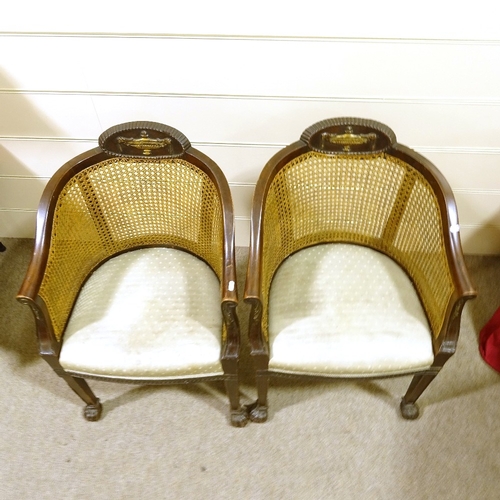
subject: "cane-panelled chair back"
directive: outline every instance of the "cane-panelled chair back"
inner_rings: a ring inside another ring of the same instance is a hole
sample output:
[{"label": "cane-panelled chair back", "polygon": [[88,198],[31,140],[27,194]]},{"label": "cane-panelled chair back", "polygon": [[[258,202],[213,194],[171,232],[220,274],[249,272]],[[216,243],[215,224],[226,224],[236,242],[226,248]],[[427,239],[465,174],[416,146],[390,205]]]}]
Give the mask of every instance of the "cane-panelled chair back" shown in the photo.
[{"label": "cane-panelled chair back", "polygon": [[[261,392],[260,401],[254,409],[254,420],[265,420],[266,406],[267,375],[272,372],[273,340],[269,338],[269,312],[271,287],[278,270],[303,250],[317,246],[337,244],[336,251],[353,245],[365,247],[388,257],[400,267],[412,283],[422,307],[429,332],[429,348],[435,357],[423,373],[435,373],[442,363],[445,342],[456,341],[460,312],[466,299],[473,297],[475,293],[469,282],[461,251],[457,213],[452,193],[444,178],[432,164],[413,151],[397,143],[394,133],[385,125],[369,120],[342,118],[320,122],[308,128],[297,142],[284,149],[269,161],[259,179],[254,198],[251,232],[251,243],[245,298],[253,306],[250,324],[250,339]],[[363,373],[347,370],[338,373],[334,370],[321,375],[359,376]],[[403,406],[414,415],[416,410],[412,396],[404,400]],[[290,372],[306,373],[301,367],[295,366]],[[377,375],[391,375],[390,370],[383,369]],[[304,292],[303,300],[311,298]]]},{"label": "cane-panelled chair back", "polygon": [[111,158],[86,169],[72,177],[61,191],[52,227],[51,242],[46,270],[39,292],[51,315],[55,336],[60,339],[77,293],[90,272],[100,263],[113,256],[131,249],[155,246],[170,246],[183,249],[198,256],[210,265],[220,280],[222,279],[223,229],[222,209],[216,185],[205,172],[182,159],[153,159],[133,158],[125,162],[118,158]]},{"label": "cane-panelled chair back", "polygon": [[[191,271],[179,268],[177,278],[168,277],[169,270],[191,262],[216,279],[215,300],[200,296],[199,301],[215,305],[208,322],[220,322],[218,371],[191,368],[189,373],[179,369],[176,377],[164,376],[170,372],[160,370],[158,377],[141,376],[148,372],[125,373],[85,373],[90,377],[138,381],[153,378],[155,383],[208,377],[225,379],[230,393],[233,425],[243,425],[245,417],[239,406],[236,369],[239,352],[239,329],[235,311],[237,302],[234,245],[233,208],[228,184],[222,172],[214,162],[192,147],[184,135],[171,127],[151,122],[132,122],[113,127],[100,135],[98,147],[73,159],[62,167],[49,182],[42,198],[38,214],[35,252],[18,298],[30,305],[35,313],[43,356],[52,351],[54,356],[45,357],[87,403],[86,416],[90,419],[98,418],[101,405],[87,388],[81,393],[81,377],[59,365],[64,358],[65,342],[74,341],[75,324],[84,320],[84,311],[90,311],[96,306],[91,300],[104,300],[95,293],[97,285],[90,282],[95,278],[109,282],[110,277],[102,270],[128,262],[138,266],[136,273],[149,273],[152,282],[132,285],[134,289],[145,287],[138,298],[148,303],[136,305],[149,311],[152,303],[159,309],[169,309],[163,304],[179,301],[180,287],[186,295],[189,306],[179,306],[179,312],[193,307],[192,298],[204,285],[198,270],[189,284],[182,281]],[[173,295],[157,297],[151,288],[159,287],[156,292],[166,294],[161,281],[173,279]],[[125,282],[125,276],[133,271],[126,268],[119,268],[116,289]],[[161,324],[154,327],[167,331],[171,328],[164,313]],[[125,317],[131,312],[125,302],[119,306]],[[85,306],[81,304],[85,296],[89,302]]]}]

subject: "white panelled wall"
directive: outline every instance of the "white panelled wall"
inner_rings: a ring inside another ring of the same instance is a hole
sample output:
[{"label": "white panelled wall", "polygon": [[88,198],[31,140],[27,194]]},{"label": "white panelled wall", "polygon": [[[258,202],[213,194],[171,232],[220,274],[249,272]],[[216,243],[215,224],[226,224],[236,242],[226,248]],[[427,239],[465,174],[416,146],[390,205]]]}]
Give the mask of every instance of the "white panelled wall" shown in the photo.
[{"label": "white panelled wall", "polygon": [[473,13],[464,7],[448,13],[449,2],[417,2],[413,8],[394,1],[342,3],[316,2],[299,8],[282,2],[205,2],[189,0],[176,5],[157,0],[146,3],[90,0],[68,13],[69,3],[55,0],[46,2],[23,2],[3,7],[0,22],[0,237],[34,237],[37,202],[50,176],[68,159],[96,145],[97,138],[106,128],[126,121],[149,120],[165,123],[182,131],[196,147],[219,163],[231,184],[236,212],[237,245],[248,246],[250,206],[255,182],[266,161],[280,148],[298,139],[303,130],[317,121],[340,116],[355,116],[379,120],[394,129],[400,143],[410,146],[434,162],[450,182],[458,203],[464,248],[467,253],[500,253],[500,29],[494,15],[486,16],[490,3],[475,2]]}]

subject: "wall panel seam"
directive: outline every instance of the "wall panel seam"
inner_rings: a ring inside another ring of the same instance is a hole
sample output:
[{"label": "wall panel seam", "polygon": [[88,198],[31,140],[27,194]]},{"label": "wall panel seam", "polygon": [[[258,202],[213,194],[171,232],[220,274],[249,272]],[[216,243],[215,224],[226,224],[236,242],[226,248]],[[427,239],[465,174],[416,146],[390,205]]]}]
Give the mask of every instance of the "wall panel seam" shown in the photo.
[{"label": "wall panel seam", "polygon": [[483,189],[471,188],[473,189],[465,188],[454,188],[453,191],[455,195],[481,196],[500,196],[500,189]]},{"label": "wall panel seam", "polygon": [[118,39],[123,38],[128,39],[132,38],[204,40],[240,41],[289,42],[333,43],[392,44],[473,45],[500,45],[500,40],[496,39],[458,38],[406,38],[400,37],[396,38],[386,37],[338,37],[316,36],[271,35],[203,34],[149,33],[103,32],[15,32],[1,31],[0,37],[34,38],[38,37],[67,38],[113,38]]},{"label": "wall panel seam", "polygon": [[0,212],[4,213],[9,212],[13,212],[20,213],[18,212],[25,213],[37,213],[37,209],[14,208],[10,208],[0,207]]},{"label": "wall panel seam", "polygon": [[398,104],[423,105],[459,105],[482,106],[500,106],[500,99],[435,98],[396,97],[382,96],[371,97],[367,96],[313,96],[301,95],[289,96],[285,95],[245,94],[175,93],[151,92],[127,92],[64,90],[11,89],[7,88],[0,88],[0,95],[48,95],[69,96],[132,97],[194,99],[246,100],[269,100],[293,102],[298,101],[321,102],[342,102],[365,103]]},{"label": "wall panel seam", "polygon": [[48,181],[50,180],[50,176],[23,175],[11,175],[7,174],[5,175],[0,175],[0,181],[1,179],[22,180],[41,180]]}]

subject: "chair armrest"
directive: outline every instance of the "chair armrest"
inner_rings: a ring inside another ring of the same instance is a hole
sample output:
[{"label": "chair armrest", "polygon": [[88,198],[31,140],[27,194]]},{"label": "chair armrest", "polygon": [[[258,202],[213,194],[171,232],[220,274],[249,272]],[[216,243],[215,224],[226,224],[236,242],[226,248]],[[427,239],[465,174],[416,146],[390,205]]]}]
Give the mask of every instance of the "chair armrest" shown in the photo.
[{"label": "chair armrest", "polygon": [[18,293],[19,298],[36,299],[45,271],[47,263],[51,240],[52,225],[58,197],[62,189],[68,180],[78,171],[95,162],[107,157],[107,155],[102,153],[101,148],[94,148],[77,156],[60,167],[47,184],[42,194],[39,204],[37,212],[35,243],[33,254],[25,277]]},{"label": "chair armrest", "polygon": [[235,239],[232,209],[227,208],[223,218],[225,218],[224,225],[225,229],[224,242],[222,276],[221,286],[222,292],[222,303],[230,302],[236,304],[238,303],[238,295],[236,269],[235,246]]},{"label": "chair armrest", "polygon": [[59,337],[55,332],[48,305],[39,294],[46,273],[52,237],[52,226],[57,207],[58,197],[67,181],[77,172],[96,161],[103,159],[107,157],[98,147],[77,156],[63,165],[51,178],[44,189],[37,212],[36,231],[34,248],[27,272],[16,297],[19,302],[30,306],[35,317],[41,354],[53,354],[59,351],[60,345]]},{"label": "chair armrest", "polygon": [[[466,267],[460,239],[460,228],[457,208],[453,192],[448,182],[438,169],[427,159],[406,146],[395,144],[391,153],[413,167],[422,174],[433,191],[438,203],[442,229],[441,235],[445,253],[445,259],[452,285],[452,289],[448,301],[442,307],[443,322],[440,331],[434,331],[434,342],[435,352],[449,356],[454,352],[459,332],[461,314],[466,301],[474,298],[477,294]],[[425,309],[427,301],[423,301]]]},{"label": "chair armrest", "polygon": [[254,299],[262,301],[261,278],[262,280],[262,259],[266,257],[263,254],[263,215],[264,205],[267,193],[276,173],[292,158],[308,151],[307,145],[304,141],[300,140],[293,143],[281,150],[272,157],[265,166],[260,175],[255,189],[252,206],[250,236],[249,256],[245,286],[244,299],[250,301]]},{"label": "chair armrest", "polygon": [[307,145],[303,141],[299,140],[275,154],[268,162],[260,175],[254,194],[251,217],[249,256],[247,269],[244,296],[245,302],[251,305],[251,309],[248,333],[252,356],[266,355],[268,351],[267,341],[264,337],[262,322],[267,311],[266,299],[263,294],[263,265],[265,257],[263,250],[263,238],[264,224],[263,217],[264,205],[269,188],[276,174],[284,164],[288,162],[290,158],[307,151]]},{"label": "chair armrest", "polygon": [[442,174],[431,162],[421,155],[413,150],[400,144],[396,144],[393,148],[395,155],[415,168],[422,173],[432,188],[438,200],[443,230],[443,238],[450,270],[456,290],[457,297],[474,298],[477,294],[466,267],[460,237],[460,227],[456,202],[451,188],[447,180]]}]

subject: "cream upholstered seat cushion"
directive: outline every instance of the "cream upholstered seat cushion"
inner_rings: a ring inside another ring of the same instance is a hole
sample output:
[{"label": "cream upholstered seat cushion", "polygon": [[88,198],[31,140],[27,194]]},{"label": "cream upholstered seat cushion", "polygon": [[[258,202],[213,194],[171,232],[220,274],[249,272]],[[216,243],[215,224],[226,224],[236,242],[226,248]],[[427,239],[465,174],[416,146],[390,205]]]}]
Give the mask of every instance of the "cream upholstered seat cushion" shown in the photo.
[{"label": "cream upholstered seat cushion", "polygon": [[356,245],[333,243],[306,248],[289,257],[279,268],[271,285],[269,307],[270,371],[322,375],[352,376],[401,374],[428,368],[434,361],[431,332],[426,317],[414,287],[405,272],[390,258],[372,249]]},{"label": "cream upholstered seat cushion", "polygon": [[133,251],[113,257],[96,270],[82,288],[64,334],[60,363],[66,369],[77,373],[131,379],[160,379],[220,375],[222,371],[220,360],[222,323],[220,286],[217,276],[207,264],[189,253],[172,248],[147,248]]}]

